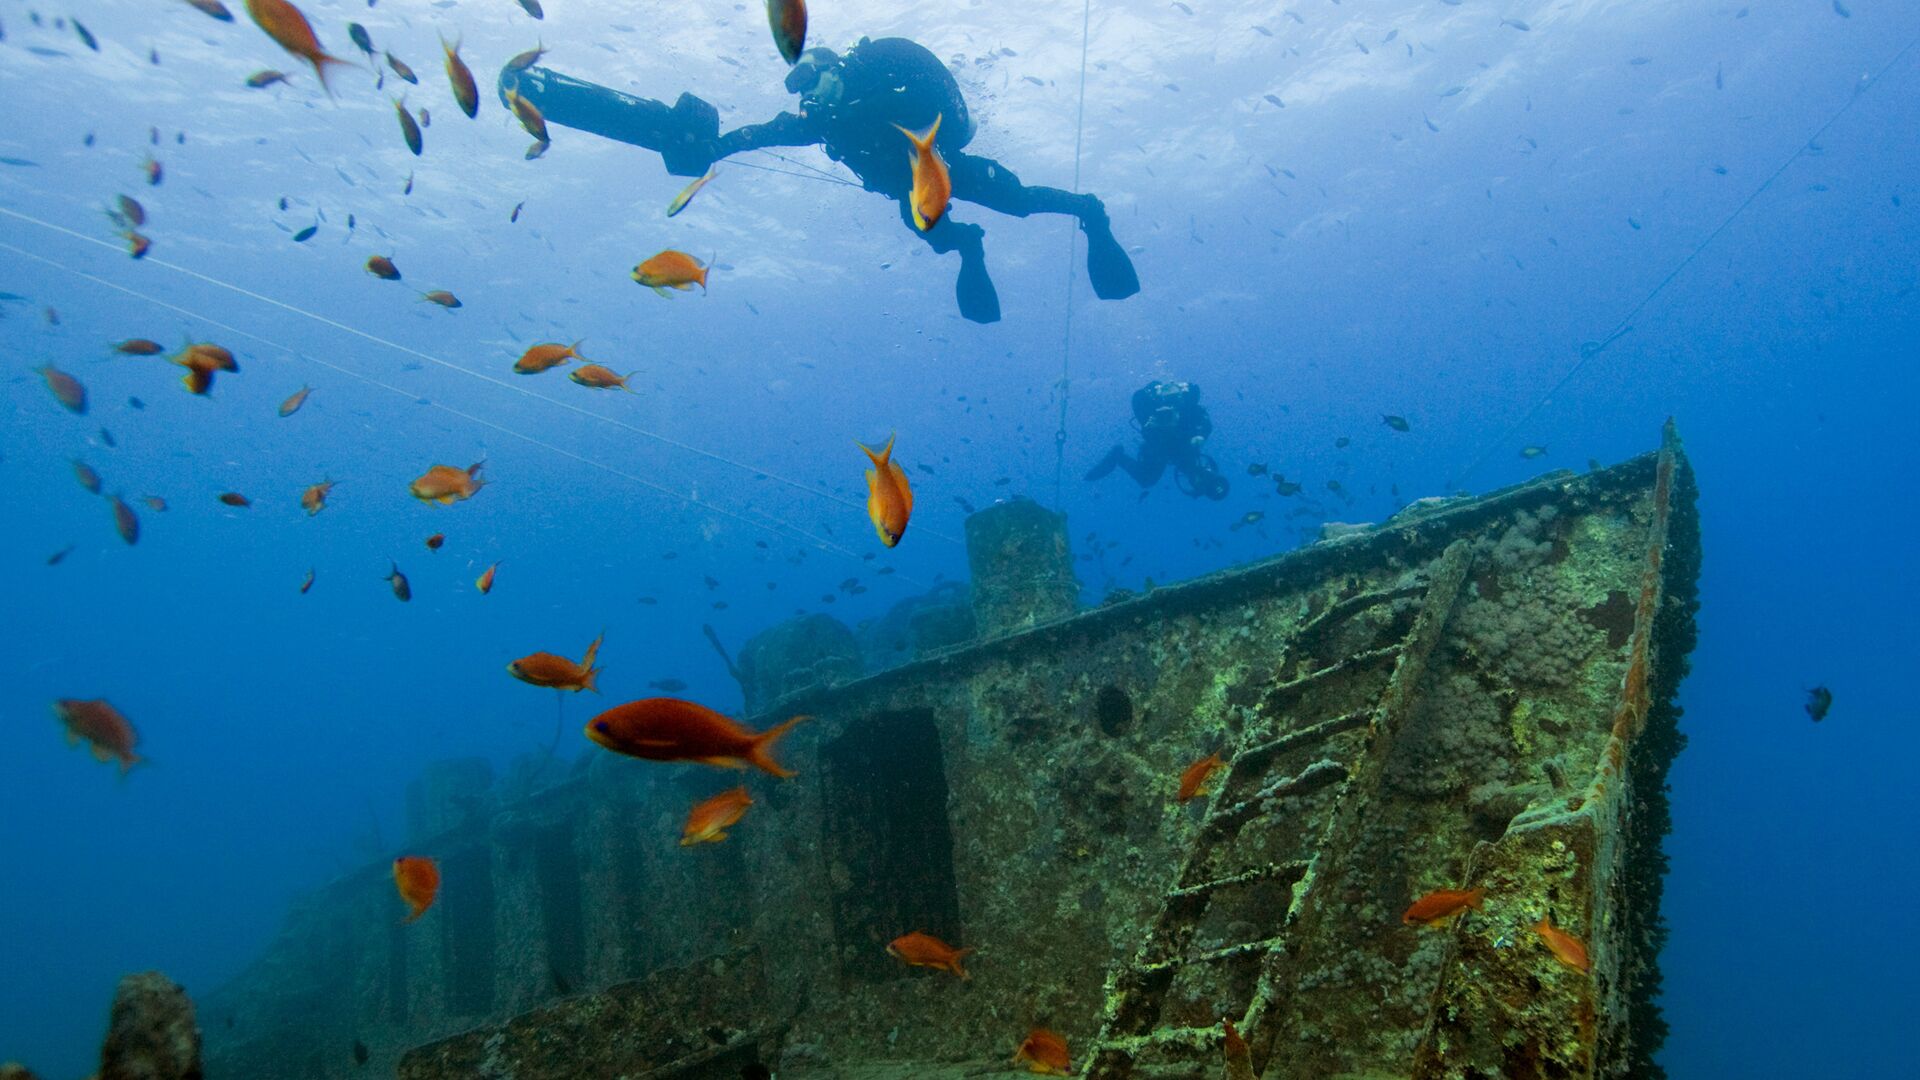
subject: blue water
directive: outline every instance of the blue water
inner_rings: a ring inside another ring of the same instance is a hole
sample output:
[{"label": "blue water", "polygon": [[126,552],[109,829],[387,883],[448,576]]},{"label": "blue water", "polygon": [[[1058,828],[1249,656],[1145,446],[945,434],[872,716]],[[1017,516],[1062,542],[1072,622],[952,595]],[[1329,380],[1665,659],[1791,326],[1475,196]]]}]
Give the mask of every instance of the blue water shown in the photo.
[{"label": "blue water", "polygon": [[[55,1077],[84,1074],[118,974],[154,966],[205,993],[262,952],[292,896],[390,849],[406,781],[437,757],[541,753],[556,729],[552,695],[509,679],[506,661],[541,648],[576,657],[603,628],[606,701],[644,696],[649,679],[683,678],[687,697],[735,710],[740,696],[699,628],[708,622],[729,647],[800,609],[858,622],[965,568],[961,508],[1020,493],[1065,510],[1082,553],[1087,600],[1264,556],[1309,540],[1322,520],[1378,520],[1406,500],[1644,452],[1674,415],[1699,473],[1705,552],[1699,646],[1681,696],[1690,745],[1674,769],[1663,1061],[1675,1077],[1896,1075],[1910,1064],[1913,860],[1916,620],[1914,391],[1920,334],[1920,49],[1920,10],[1908,3],[1396,2],[1216,3],[1091,5],[1080,186],[1103,197],[1145,288],[1122,303],[1092,299],[1064,218],[1012,219],[956,203],[955,219],[983,224],[1005,319],[983,327],[954,312],[955,257],[932,255],[881,197],[815,176],[847,174],[815,150],[740,157],[676,219],[662,211],[682,185],[652,154],[561,129],[541,161],[485,86],[505,57],[544,40],[552,67],[650,97],[700,93],[732,129],[790,106],[759,6],[553,0],[537,25],[511,3],[307,2],[323,43],[346,56],[349,18],[422,74],[407,101],[432,110],[422,159],[406,154],[387,97],[364,70],[337,73],[333,100],[253,26],[155,0],[76,0],[60,10],[0,3],[1,155],[0,227],[0,339],[0,634],[0,1051]],[[1034,183],[1073,184],[1082,15],[1078,5],[824,2],[813,5],[812,42],[908,35],[951,62],[980,124],[974,144]],[[1127,395],[1151,377],[1199,382],[1233,492],[1222,504],[1076,477],[1128,429]],[[49,701],[106,696],[135,722],[152,763],[125,778],[62,744]],[[919,500],[906,540],[886,551],[866,522],[859,450],[893,431]],[[164,360],[109,357],[112,340],[191,337],[233,347],[243,370],[193,399]],[[526,343],[583,339],[588,357],[635,376],[632,396],[507,371]],[[667,246],[718,256],[711,292],[660,300],[626,278],[635,262]],[[130,549],[66,464],[77,456],[101,471],[107,491],[166,498]],[[491,487],[451,509],[417,504],[405,485],[430,464],[484,460]],[[435,33],[461,38],[484,88],[479,120],[459,116],[440,76]],[[143,200],[154,252],[131,262],[102,212],[120,192]],[[87,384],[90,414],[64,412],[31,369],[51,361]],[[1290,501],[1244,471],[1256,461],[1307,485]],[[1833,715],[1817,727],[1800,710],[1812,684],[1834,688]],[[378,282],[359,267],[373,253],[394,255],[405,282]],[[308,519],[298,493],[330,477],[331,507]],[[291,72],[292,84],[255,92],[241,81],[264,66]],[[411,605],[387,592],[389,559],[412,578]],[[1063,466],[1054,457],[1063,369],[1069,388]],[[1582,351],[1629,325],[1542,403]],[[305,383],[314,396],[287,420],[274,407]],[[417,297],[451,288],[465,305],[449,313]],[[568,701],[565,752],[591,707]],[[101,51],[52,22],[77,13]],[[499,559],[498,586],[483,598],[471,581]],[[166,165],[157,188],[139,170],[149,151]]]}]

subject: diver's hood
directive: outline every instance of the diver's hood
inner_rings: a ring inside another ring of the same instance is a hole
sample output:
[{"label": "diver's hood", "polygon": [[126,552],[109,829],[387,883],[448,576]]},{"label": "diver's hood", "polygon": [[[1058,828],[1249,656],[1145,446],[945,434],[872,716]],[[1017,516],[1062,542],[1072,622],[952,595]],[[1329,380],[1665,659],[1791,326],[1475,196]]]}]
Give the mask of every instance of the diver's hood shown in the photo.
[{"label": "diver's hood", "polygon": [[785,81],[785,87],[790,93],[801,94],[813,89],[822,73],[838,65],[840,61],[840,55],[828,47],[814,47],[803,52],[787,75]]}]

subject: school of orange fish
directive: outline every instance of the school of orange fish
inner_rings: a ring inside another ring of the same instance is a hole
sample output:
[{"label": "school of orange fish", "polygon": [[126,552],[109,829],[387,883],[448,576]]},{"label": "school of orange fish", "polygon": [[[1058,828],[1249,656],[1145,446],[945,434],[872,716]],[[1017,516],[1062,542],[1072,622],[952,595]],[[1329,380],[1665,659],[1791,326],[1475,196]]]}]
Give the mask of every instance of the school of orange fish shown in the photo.
[{"label": "school of orange fish", "polygon": [[[672,697],[652,697],[615,706],[588,720],[584,735],[605,750],[638,759],[740,769],[753,767],[781,780],[796,775],[770,756],[774,742],[808,717],[796,716],[759,733],[701,704]],[[59,699],[53,708],[71,743],[86,743],[100,762],[117,762],[123,774],[142,762],[135,727],[107,700]],[[860,443],[872,466],[866,473],[869,518],[881,543],[891,548],[903,538],[913,507],[913,493],[901,465],[892,460],[893,438],[879,451]],[[305,15],[290,0],[246,0],[247,14],[282,49],[308,63],[325,90],[328,69],[352,63],[326,53]],[[905,130],[912,167],[911,211],[915,227],[926,231],[940,220],[952,195],[946,164],[933,144],[941,122],[939,117],[923,133]],[[507,672],[525,683],[562,692],[594,691],[603,634],[589,645],[579,662],[543,650],[511,662]],[[586,359],[574,344],[546,342],[530,346],[512,366],[516,374],[535,375],[578,360],[569,377],[583,387],[630,390],[627,377]],[[700,801],[689,810],[680,842],[684,846],[724,841],[754,804],[745,784]],[[474,498],[487,484],[478,461],[466,468],[435,463],[408,485],[416,500],[444,506]],[[666,250],[639,263],[632,280],[660,294],[706,286],[709,267],[683,252]],[[442,885],[437,863],[429,856],[406,855],[393,860],[395,886],[411,924],[429,912]],[[918,929],[897,936],[885,950],[904,964],[971,978],[961,962],[974,948],[959,948]],[[193,395],[210,395],[216,374],[240,372],[232,351],[211,342],[188,343],[167,359],[185,369],[181,382]],[[1401,918],[1407,926],[1439,927],[1481,905],[1487,891],[1439,889],[1415,899]],[[1040,1075],[1070,1075],[1070,1056],[1063,1035],[1035,1026],[1018,1046],[1012,1062]],[[805,0],[765,0],[770,27],[782,57],[792,64],[804,48],[807,18]],[[1591,966],[1584,941],[1541,916],[1532,928],[1554,960],[1584,975]],[[136,260],[150,252],[145,210],[137,200],[122,194],[111,214]],[[478,86],[455,44],[443,44],[448,81],[461,110],[470,118],[478,114]],[[1226,762],[1217,751],[1192,763],[1178,776],[1173,797],[1180,804],[1209,793],[1205,784]],[[55,400],[76,415],[88,412],[87,390],[77,378],[48,364],[38,369]],[[515,117],[536,141],[526,156],[538,157],[550,141],[544,119],[534,104],[508,88],[505,98]],[[141,536],[138,514],[118,495],[107,495],[118,535],[130,546]],[[422,153],[421,123],[399,101],[394,103],[404,138],[413,155]],[[306,486],[298,500],[310,516],[326,509],[332,479]],[[111,346],[120,355],[151,358],[167,351],[150,338],[129,338]],[[366,272],[384,280],[402,280],[392,256],[372,255],[365,262]],[[386,579],[396,600],[411,600],[411,585],[395,563]],[[90,492],[102,494],[101,477],[83,462],[73,462],[76,479]],[[296,414],[314,390],[304,385],[277,408],[282,419]],[[1223,1021],[1223,1050],[1230,1058],[1247,1050],[1230,1021]],[[679,194],[667,210],[676,215],[712,176],[711,170]],[[220,21],[234,21],[221,0],[185,0]],[[422,299],[450,309],[462,306],[451,291],[422,292]],[[247,81],[257,88],[288,80],[285,73],[265,69]],[[416,85],[419,79],[389,51],[384,58],[397,77]],[[512,58],[508,69],[525,70],[545,51],[539,48]],[[149,156],[144,167],[149,183],[157,186],[165,175],[160,163]],[[491,593],[498,561],[474,582],[480,594]],[[224,505],[246,509],[252,500],[235,491],[218,496]],[[356,23],[354,40],[371,59],[372,48]],[[446,536],[438,532],[425,539],[427,549],[438,552]],[[149,510],[165,511],[163,498],[145,496]],[[311,590],[316,575],[309,569],[298,590]]]}]

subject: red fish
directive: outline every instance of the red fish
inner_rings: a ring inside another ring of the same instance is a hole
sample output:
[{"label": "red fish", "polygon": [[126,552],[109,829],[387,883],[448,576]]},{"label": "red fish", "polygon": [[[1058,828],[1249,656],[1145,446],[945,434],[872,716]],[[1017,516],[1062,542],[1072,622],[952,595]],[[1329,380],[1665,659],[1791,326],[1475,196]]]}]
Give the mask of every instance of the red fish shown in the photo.
[{"label": "red fish", "polygon": [[858,444],[874,466],[865,473],[869,490],[868,509],[870,518],[882,543],[889,548],[896,546],[903,535],[913,509],[913,494],[904,471],[891,458],[895,438],[891,434],[887,446],[877,453],[863,444]]},{"label": "red fish", "polygon": [[1558,961],[1566,966],[1584,974],[1590,970],[1590,957],[1584,942],[1577,936],[1553,926],[1548,916],[1543,915],[1533,928]]},{"label": "red fish", "polygon": [[911,145],[912,186],[910,192],[910,207],[914,224],[922,232],[930,230],[943,216],[951,199],[952,187],[947,165],[934,144],[943,118],[937,114],[932,125],[922,132],[915,132],[896,124],[896,128],[909,138]]},{"label": "red fish", "polygon": [[1470,908],[1479,910],[1486,891],[1483,887],[1465,891],[1442,889],[1433,890],[1418,899],[1402,914],[1402,924],[1436,926]]},{"label": "red fish", "polygon": [[480,461],[463,470],[453,466],[436,464],[410,484],[410,490],[414,497],[422,501],[448,505],[469,499],[487,483],[479,478],[479,473],[485,463]]},{"label": "red fish", "polygon": [[157,342],[149,339],[135,338],[130,338],[113,345],[114,350],[124,355],[137,356],[151,356],[161,354],[164,350],[164,346]]},{"label": "red fish", "polygon": [[312,391],[310,387],[304,386],[288,398],[278,407],[278,415],[282,418],[290,417],[302,407]]},{"label": "red fish", "polygon": [[1182,772],[1175,801],[1184,803],[1200,795],[1209,793],[1204,785],[1216,770],[1223,766],[1224,762],[1219,753],[1215,752],[1192,763]]},{"label": "red fish", "polygon": [[213,343],[187,343],[180,353],[170,358],[174,363],[193,369],[237,373],[239,369],[233,353],[224,347]]},{"label": "red fish", "polygon": [[790,65],[794,65],[804,49],[807,30],[808,16],[805,0],[766,0],[766,11],[775,44],[784,60]]},{"label": "red fish", "polygon": [[667,296],[667,288],[688,292],[696,282],[703,290],[707,289],[709,269],[692,256],[677,250],[667,249],[645,260],[635,267],[631,275],[633,280],[663,296]]},{"label": "red fish", "polygon": [[921,966],[946,971],[963,979],[971,978],[960,963],[964,957],[975,950],[971,947],[956,949],[938,938],[920,931],[914,931],[894,939],[887,947],[887,953],[911,966]]},{"label": "red fish", "polygon": [[436,533],[425,539],[425,546],[431,551],[436,551],[440,550],[446,540],[444,534]]},{"label": "red fish", "polygon": [[249,508],[252,501],[238,492],[227,492],[218,496],[218,500],[225,505],[237,508]]},{"label": "red fish", "polygon": [[404,922],[411,923],[419,919],[434,903],[440,884],[440,873],[434,859],[418,856],[401,856],[394,861],[393,873],[399,895],[409,906],[410,911]]},{"label": "red fish", "polygon": [[83,385],[74,377],[57,369],[50,363],[36,369],[43,377],[49,389],[64,408],[76,414],[84,415],[88,409],[87,393]]},{"label": "red fish", "polygon": [[468,66],[459,56],[460,43],[457,39],[450,47],[442,38],[443,51],[445,55],[445,69],[456,101],[464,113],[471,119],[476,117],[479,97],[476,82]]},{"label": "red fish", "polygon": [[535,686],[574,692],[591,689],[598,694],[596,680],[602,669],[595,667],[594,662],[604,637],[604,633],[589,645],[581,662],[576,663],[562,656],[545,652],[538,652],[511,662],[506,668],[514,677]]},{"label": "red fish", "polygon": [[326,508],[326,501],[334,484],[332,481],[324,481],[310,486],[304,490],[300,498],[300,503],[310,517],[316,515]]},{"label": "red fish", "polygon": [[137,544],[140,534],[140,522],[135,512],[118,494],[109,498],[117,532],[128,545]]},{"label": "red fish", "polygon": [[1223,1080],[1256,1080],[1251,1061],[1250,1048],[1236,1028],[1231,1019],[1222,1018],[1223,1030],[1222,1052],[1223,1062]]},{"label": "red fish", "polygon": [[306,61],[312,66],[323,87],[331,96],[331,89],[326,80],[327,67],[332,66],[350,66],[348,62],[325,53],[305,15],[288,0],[247,0],[247,11],[255,23],[289,53]]},{"label": "red fish", "polygon": [[1070,1076],[1070,1058],[1067,1044],[1063,1036],[1046,1028],[1037,1027],[1032,1029],[1016,1051],[1011,1063],[1018,1065],[1024,1062],[1031,1073],[1045,1075]]},{"label": "red fish", "polygon": [[629,393],[634,393],[627,381],[639,372],[631,372],[624,376],[602,365],[595,363],[586,363],[570,372],[569,379],[580,385],[596,389],[620,388]]},{"label": "red fish", "polygon": [[526,349],[522,356],[513,366],[514,372],[522,374],[537,374],[575,359],[584,360],[577,351],[580,340],[570,345],[552,342],[539,343]]},{"label": "red fish", "polygon": [[69,745],[74,745],[84,740],[89,744],[94,757],[101,762],[117,760],[123,775],[143,760],[133,750],[139,738],[129,722],[117,709],[104,699],[59,699],[53,705],[54,713],[66,728]]},{"label": "red fish", "polygon": [[797,775],[776,762],[769,753],[773,743],[808,716],[796,716],[764,732],[756,733],[706,706],[676,698],[654,697],[616,706],[591,719],[586,728],[587,738],[607,749],[629,756],[658,761],[693,761],[725,768],[756,767],[783,779]]},{"label": "red fish", "polygon": [[719,842],[728,838],[726,830],[739,822],[753,802],[746,787],[743,785],[715,795],[701,802],[692,808],[683,829],[683,835],[680,841],[681,847],[706,842]]}]

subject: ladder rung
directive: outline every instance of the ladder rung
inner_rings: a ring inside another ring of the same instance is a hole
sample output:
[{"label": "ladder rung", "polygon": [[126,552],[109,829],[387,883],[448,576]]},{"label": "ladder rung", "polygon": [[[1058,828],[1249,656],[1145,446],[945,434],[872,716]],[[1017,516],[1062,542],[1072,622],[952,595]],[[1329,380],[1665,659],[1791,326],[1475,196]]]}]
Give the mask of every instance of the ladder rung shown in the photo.
[{"label": "ladder rung", "polygon": [[1203,1028],[1185,1027],[1159,1029],[1148,1035],[1127,1037],[1093,1046],[1088,1051],[1089,1058],[1108,1052],[1122,1055],[1130,1059],[1150,1050],[1176,1048],[1204,1051],[1211,1050],[1221,1042],[1222,1030],[1216,1026]]},{"label": "ladder rung", "polygon": [[1168,894],[1168,901],[1181,900],[1206,895],[1219,889],[1257,882],[1263,880],[1290,876],[1296,880],[1305,874],[1307,868],[1304,862],[1269,864],[1239,873],[1175,889]]},{"label": "ladder rung", "polygon": [[1275,686],[1271,692],[1272,696],[1287,697],[1296,696],[1319,681],[1397,657],[1402,650],[1404,642],[1395,643],[1353,654],[1325,667],[1320,668]]},{"label": "ladder rung", "polygon": [[1307,745],[1315,744],[1364,724],[1372,719],[1375,709],[1369,706],[1278,737],[1267,742],[1241,751],[1235,762],[1247,759],[1272,756]]},{"label": "ladder rung", "polygon": [[1207,826],[1216,831],[1228,831],[1237,828],[1256,813],[1262,804],[1273,799],[1308,794],[1334,783],[1345,780],[1349,774],[1346,767],[1333,761],[1322,759],[1311,764],[1298,774],[1276,780],[1251,797],[1209,815]]},{"label": "ladder rung", "polygon": [[1220,962],[1254,954],[1264,955],[1282,942],[1284,936],[1275,936],[1270,938],[1236,944],[1188,956],[1169,959],[1139,966],[1139,970],[1145,973],[1158,973],[1177,968],[1196,964]]},{"label": "ladder rung", "polygon": [[1297,649],[1300,643],[1310,641],[1328,625],[1360,611],[1380,604],[1419,595],[1425,589],[1425,583],[1411,586],[1362,593],[1333,604],[1301,625],[1294,635],[1290,647]]}]

